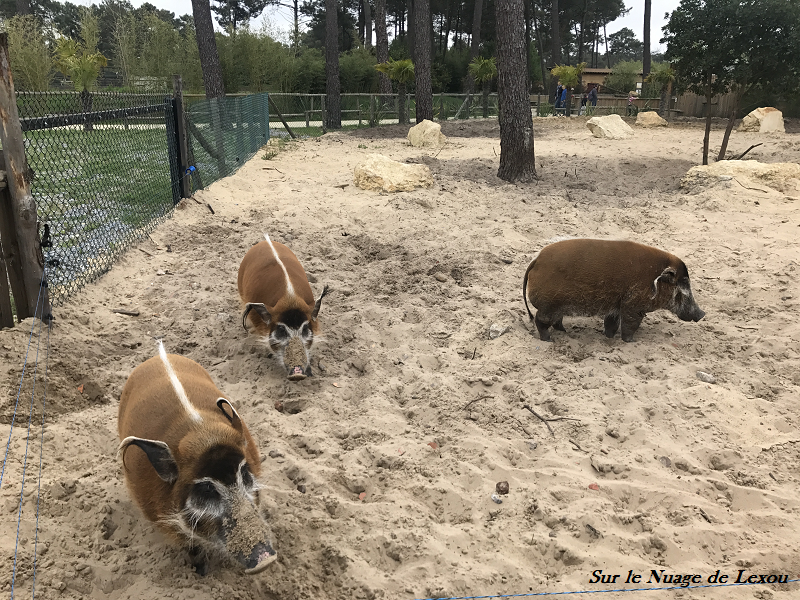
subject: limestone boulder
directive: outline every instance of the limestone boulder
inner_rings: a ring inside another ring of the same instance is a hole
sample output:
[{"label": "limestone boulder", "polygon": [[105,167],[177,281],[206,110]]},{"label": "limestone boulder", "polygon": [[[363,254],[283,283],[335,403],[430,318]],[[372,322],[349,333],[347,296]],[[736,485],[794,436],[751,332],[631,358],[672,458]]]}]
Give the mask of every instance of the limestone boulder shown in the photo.
[{"label": "limestone boulder", "polygon": [[667,127],[667,121],[658,115],[658,113],[654,111],[649,111],[645,112],[639,112],[635,124],[642,127]]},{"label": "limestone boulder", "polygon": [[392,160],[385,156],[378,154],[371,154],[354,168],[354,184],[362,189],[388,192],[411,191],[419,187],[429,187],[433,185],[433,177],[428,166],[420,164],[407,164]]},{"label": "limestone boulder", "polygon": [[615,114],[599,117],[593,117],[587,121],[587,126],[595,137],[599,138],[618,139],[624,139],[632,136],[634,132],[632,128],[624,122],[620,116]]},{"label": "limestone boulder", "polygon": [[444,145],[447,139],[445,135],[441,133],[441,125],[426,119],[418,124],[410,128],[407,137],[412,146],[419,147],[440,147]]},{"label": "limestone boulder", "polygon": [[745,132],[771,133],[776,132],[785,133],[785,129],[782,112],[774,107],[757,108],[744,117],[738,131]]},{"label": "limestone boulder", "polygon": [[766,197],[772,196],[779,197],[783,196],[800,199],[800,163],[763,163],[752,160],[723,160],[710,165],[692,167],[681,180],[681,188],[688,193],[694,194],[714,188],[724,188],[727,193],[732,192],[750,194],[755,191]]}]

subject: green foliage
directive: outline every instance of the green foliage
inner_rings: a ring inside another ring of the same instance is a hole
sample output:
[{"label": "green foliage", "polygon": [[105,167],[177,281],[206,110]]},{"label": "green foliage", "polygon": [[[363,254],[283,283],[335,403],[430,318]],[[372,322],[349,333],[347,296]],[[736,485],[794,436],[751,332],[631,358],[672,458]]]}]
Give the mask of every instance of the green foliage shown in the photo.
[{"label": "green foliage", "polygon": [[551,69],[551,73],[555,78],[559,80],[561,84],[567,87],[572,88],[576,87],[578,83],[578,79],[583,70],[586,66],[586,63],[581,63],[577,66],[559,65]]},{"label": "green foliage", "polygon": [[667,88],[669,84],[675,81],[676,73],[668,63],[652,63],[651,71],[645,80],[646,83],[657,85],[660,88]]},{"label": "green foliage", "polygon": [[635,61],[640,59],[643,54],[643,43],[637,39],[633,31],[628,28],[622,28],[617,32],[608,35],[609,53],[611,56],[611,64],[613,65],[621,61]]},{"label": "green foliage", "polygon": [[487,58],[483,58],[477,55],[473,60],[468,67],[469,72],[477,84],[481,84],[492,81],[498,74],[495,57]]},{"label": "green foliage", "polygon": [[83,13],[81,23],[81,42],[68,38],[59,38],[56,44],[55,53],[55,63],[57,67],[64,75],[70,79],[77,90],[87,92],[94,88],[100,73],[100,68],[107,65],[107,59],[96,50],[99,39],[99,31],[97,19],[88,8]]},{"label": "green foliage", "polygon": [[8,21],[8,36],[10,64],[14,76],[16,90],[43,91],[47,90],[53,71],[52,59],[43,34],[41,22],[37,17],[28,14],[27,16],[15,16]]},{"label": "green foliage", "polygon": [[339,71],[342,90],[356,93],[378,91],[378,74],[375,68],[376,64],[376,57],[365,48],[361,47],[341,55],[339,62]]},{"label": "green foliage", "polygon": [[616,94],[622,95],[626,95],[632,90],[636,90],[636,83],[640,81],[642,69],[642,61],[621,61],[614,66],[611,73],[605,78],[604,87]]},{"label": "green foliage", "polygon": [[376,64],[374,68],[378,71],[384,73],[391,79],[397,81],[401,84],[406,85],[414,80],[414,64],[410,59],[394,60],[390,58],[387,62]]}]

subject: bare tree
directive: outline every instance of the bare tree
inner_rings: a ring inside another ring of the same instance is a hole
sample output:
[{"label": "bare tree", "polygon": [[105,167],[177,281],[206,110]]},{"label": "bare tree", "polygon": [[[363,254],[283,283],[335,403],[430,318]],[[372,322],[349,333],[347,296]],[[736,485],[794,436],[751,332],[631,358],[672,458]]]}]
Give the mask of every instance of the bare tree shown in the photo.
[{"label": "bare tree", "polygon": [[500,163],[498,177],[510,182],[531,180],[536,177],[535,164],[533,124],[527,87],[525,30],[523,21],[518,17],[524,13],[523,0],[496,0],[495,7],[497,30],[497,53],[499,108],[499,116],[501,147]]},{"label": "bare tree", "polygon": [[371,49],[372,41],[372,18],[370,0],[363,0],[364,24],[364,44],[367,50]]},{"label": "bare tree", "polygon": [[341,129],[341,104],[339,70],[338,29],[338,0],[325,0],[326,12],[326,42],[325,46],[326,68],[326,128],[331,129]]},{"label": "bare tree", "polygon": [[430,7],[430,0],[415,0],[414,5],[415,27],[415,50],[416,108],[416,122],[419,123],[423,120],[433,120],[432,77],[431,73],[432,61],[431,55],[432,51]]},{"label": "bare tree", "polygon": [[[376,53],[377,63],[385,63],[389,60],[388,37],[386,23],[386,0],[375,0],[375,22],[376,44]],[[390,79],[386,74],[381,72],[379,75],[379,93],[387,95],[392,93],[392,87]]]},{"label": "bare tree", "polygon": [[[480,33],[483,8],[483,0],[475,0],[473,16],[473,23],[470,49],[469,53],[468,64],[477,56],[479,51],[481,38]],[[474,83],[474,78],[467,73],[464,82],[464,91],[471,94],[475,88]]]},{"label": "bare tree", "polygon": [[[559,11],[559,4],[558,0],[552,0],[551,15],[552,47],[551,45],[552,61],[552,65],[560,65],[562,61],[562,56],[560,34]],[[554,97],[557,89],[558,82],[556,78],[551,78],[550,89],[550,94]],[[499,21],[498,26],[499,29]]]},{"label": "bare tree", "polygon": [[221,69],[214,32],[209,0],[192,0],[193,13],[200,60],[205,91],[207,99],[224,97],[225,93]]},{"label": "bare tree", "polygon": [[644,0],[644,19],[643,42],[643,77],[647,77],[651,70],[651,41],[650,37],[651,31],[651,0]]}]

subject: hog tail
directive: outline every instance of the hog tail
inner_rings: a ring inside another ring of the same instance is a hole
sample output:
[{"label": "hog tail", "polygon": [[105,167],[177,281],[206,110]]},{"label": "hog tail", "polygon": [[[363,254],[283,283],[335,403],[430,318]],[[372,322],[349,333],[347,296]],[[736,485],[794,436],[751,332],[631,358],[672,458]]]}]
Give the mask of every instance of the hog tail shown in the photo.
[{"label": "hog tail", "polygon": [[530,310],[528,303],[527,294],[527,288],[528,276],[530,271],[533,267],[536,261],[536,258],[534,258],[528,267],[525,273],[523,281],[523,287],[522,289],[523,293],[523,297],[528,314],[531,321],[533,321],[534,317]]}]

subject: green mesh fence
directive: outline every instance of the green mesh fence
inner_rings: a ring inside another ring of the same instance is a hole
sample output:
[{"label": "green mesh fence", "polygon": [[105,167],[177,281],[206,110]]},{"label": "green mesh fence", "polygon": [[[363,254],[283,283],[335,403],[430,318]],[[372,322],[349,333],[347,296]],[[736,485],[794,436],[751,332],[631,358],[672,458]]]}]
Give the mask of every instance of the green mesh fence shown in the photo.
[{"label": "green mesh fence", "polygon": [[221,178],[233,173],[267,143],[270,137],[269,96],[264,93],[245,96],[198,100],[187,104],[186,110],[189,144],[189,154],[187,160],[192,178],[192,189],[202,188]]},{"label": "green mesh fence", "polygon": [[31,187],[38,209],[46,271],[52,305],[58,305],[83,286],[108,271],[116,258],[172,211],[175,201],[179,199],[177,162],[175,132],[175,120],[172,99],[162,94],[84,93],[71,92],[19,92],[16,99],[25,140],[27,161],[33,172]]}]

